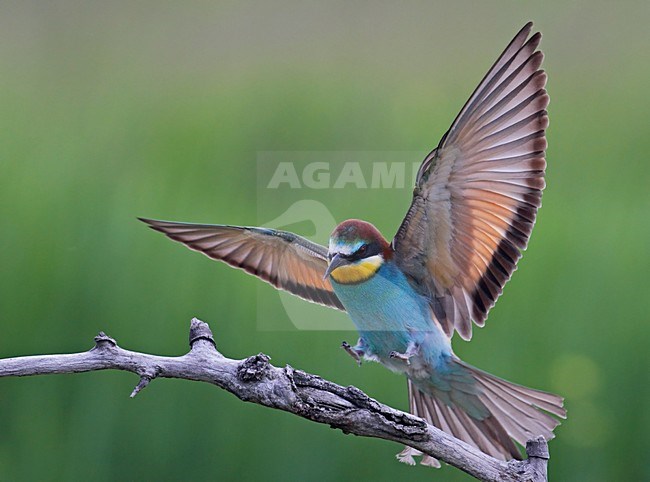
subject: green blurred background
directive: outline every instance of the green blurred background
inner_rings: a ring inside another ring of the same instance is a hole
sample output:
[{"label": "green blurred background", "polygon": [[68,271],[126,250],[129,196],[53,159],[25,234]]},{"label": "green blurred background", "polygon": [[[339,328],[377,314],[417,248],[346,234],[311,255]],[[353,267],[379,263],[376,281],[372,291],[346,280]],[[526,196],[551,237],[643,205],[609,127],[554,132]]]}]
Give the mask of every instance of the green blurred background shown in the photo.
[{"label": "green blurred background", "polygon": [[[191,316],[210,322],[223,353],[236,359],[263,351],[279,366],[287,363],[344,384],[354,384],[389,405],[406,409],[405,381],[376,364],[359,368],[338,348],[342,339],[355,340],[351,331],[260,330],[258,320],[287,318],[281,309],[260,314],[255,303],[260,282],[167,241],[135,220],[136,215],[190,221],[248,224],[260,223],[256,187],[256,159],[259,151],[422,151],[434,146],[481,77],[515,32],[530,18],[542,32],[551,95],[547,191],[530,247],[483,330],[476,330],[472,343],[455,342],[455,349],[466,361],[512,381],[565,394],[569,416],[550,445],[552,480],[588,481],[649,480],[650,420],[648,289],[650,230],[650,95],[650,4],[646,1],[483,2],[257,2],[2,2],[0,14],[0,357],[86,350],[100,329],[115,337],[123,347],[158,354],[183,355]],[[0,380],[0,481],[119,480],[471,480],[452,466],[436,471],[396,463],[396,444],[353,437],[287,414],[243,403],[210,385],[174,380],[157,380],[134,400],[127,398],[138,378],[128,373],[100,372],[84,374]],[[349,191],[331,197],[336,217],[365,217],[391,237],[406,210],[410,196],[401,190]],[[279,199],[278,214],[288,207]],[[315,316],[324,308],[309,306]]]}]

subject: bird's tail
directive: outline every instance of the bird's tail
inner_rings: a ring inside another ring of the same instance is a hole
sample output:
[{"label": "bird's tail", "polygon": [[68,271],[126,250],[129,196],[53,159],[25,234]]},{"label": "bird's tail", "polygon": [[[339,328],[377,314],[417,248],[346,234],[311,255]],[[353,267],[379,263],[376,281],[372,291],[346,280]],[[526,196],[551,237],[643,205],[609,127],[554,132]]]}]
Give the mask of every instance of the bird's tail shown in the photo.
[{"label": "bird's tail", "polygon": [[[423,418],[433,425],[496,458],[504,460],[521,458],[520,450],[513,441],[525,446],[526,441],[542,434],[547,441],[554,437],[553,430],[561,422],[549,414],[566,419],[566,411],[563,407],[563,397],[521,386],[494,376],[455,359],[454,369],[442,380],[446,383],[426,384],[408,381],[410,412]],[[407,446],[397,457],[402,463],[415,464],[413,456],[422,454],[418,451]],[[425,465],[440,466],[437,460],[425,455],[420,462]]]}]

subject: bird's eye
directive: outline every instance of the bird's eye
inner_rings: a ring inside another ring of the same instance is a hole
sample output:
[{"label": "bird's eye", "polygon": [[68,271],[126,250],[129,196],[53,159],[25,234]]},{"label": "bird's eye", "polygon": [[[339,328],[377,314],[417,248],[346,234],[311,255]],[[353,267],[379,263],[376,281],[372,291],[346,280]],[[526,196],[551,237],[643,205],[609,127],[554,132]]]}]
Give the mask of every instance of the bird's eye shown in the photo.
[{"label": "bird's eye", "polygon": [[368,245],[364,244],[357,250],[357,254],[362,255],[367,251],[367,246]]}]

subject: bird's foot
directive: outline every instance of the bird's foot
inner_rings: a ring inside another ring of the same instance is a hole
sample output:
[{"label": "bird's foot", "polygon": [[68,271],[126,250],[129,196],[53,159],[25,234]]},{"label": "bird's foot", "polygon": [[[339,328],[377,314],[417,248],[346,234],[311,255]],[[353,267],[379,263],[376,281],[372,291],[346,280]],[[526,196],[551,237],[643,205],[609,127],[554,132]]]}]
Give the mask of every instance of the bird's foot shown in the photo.
[{"label": "bird's foot", "polygon": [[415,343],[409,343],[406,352],[402,353],[396,351],[392,351],[389,353],[389,357],[398,359],[404,361],[408,365],[410,365],[410,359],[418,353],[419,349],[419,345]]},{"label": "bird's foot", "polygon": [[394,359],[398,359],[404,361],[408,365],[410,365],[410,360],[411,356],[410,356],[406,353],[400,353],[396,351],[392,351],[389,353],[389,357]]},{"label": "bird's foot", "polygon": [[345,341],[343,341],[341,346],[356,362],[360,367],[362,363],[362,358],[365,353],[362,349],[357,348],[358,345],[354,347]]}]

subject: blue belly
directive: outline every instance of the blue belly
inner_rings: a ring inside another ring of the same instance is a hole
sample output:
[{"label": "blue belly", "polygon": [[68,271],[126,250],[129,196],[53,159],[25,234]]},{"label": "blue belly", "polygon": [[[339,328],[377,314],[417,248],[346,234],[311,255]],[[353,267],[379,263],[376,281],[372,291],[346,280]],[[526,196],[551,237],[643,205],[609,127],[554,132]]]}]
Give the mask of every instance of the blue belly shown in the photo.
[{"label": "blue belly", "polygon": [[[356,284],[338,284],[331,278],[332,287],[344,306],[359,332],[364,350],[370,358],[374,358],[395,371],[405,372],[418,378],[425,378],[425,373],[414,373],[419,370],[435,371],[445,366],[452,353],[449,339],[432,320],[428,301],[413,289],[403,274],[392,263],[387,262],[367,281]],[[388,355],[394,351],[404,353],[413,342],[419,346],[419,355],[411,360],[410,364],[392,358]]]}]

